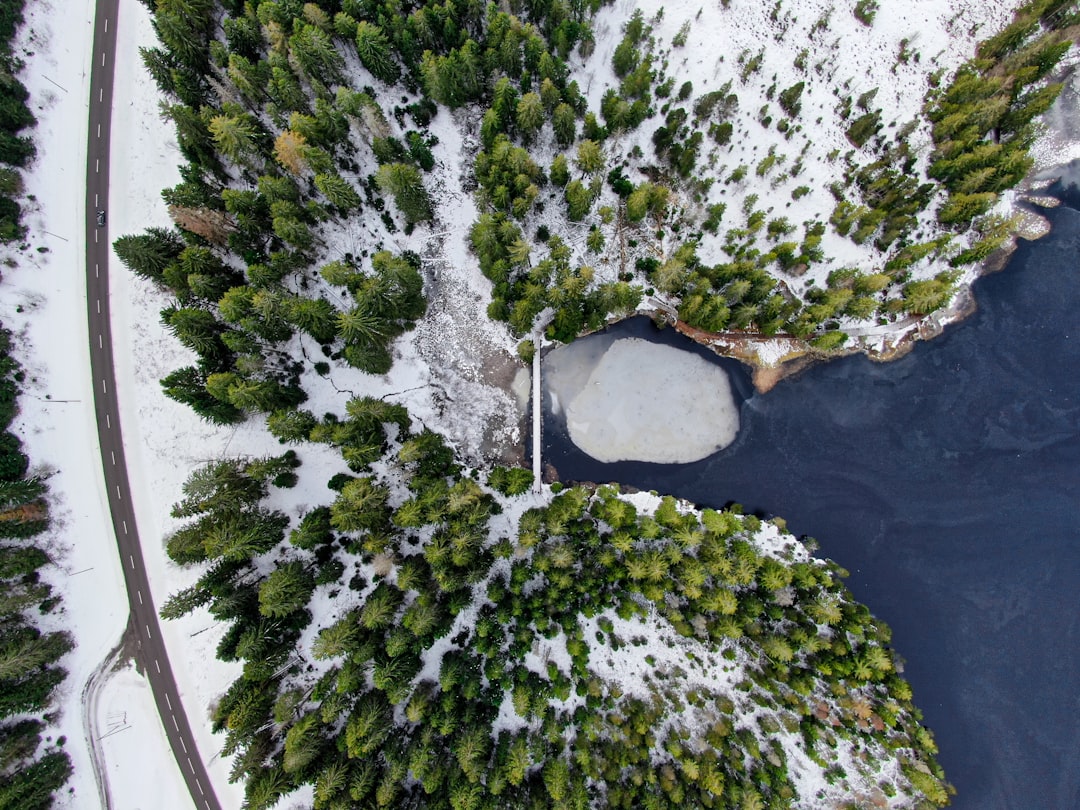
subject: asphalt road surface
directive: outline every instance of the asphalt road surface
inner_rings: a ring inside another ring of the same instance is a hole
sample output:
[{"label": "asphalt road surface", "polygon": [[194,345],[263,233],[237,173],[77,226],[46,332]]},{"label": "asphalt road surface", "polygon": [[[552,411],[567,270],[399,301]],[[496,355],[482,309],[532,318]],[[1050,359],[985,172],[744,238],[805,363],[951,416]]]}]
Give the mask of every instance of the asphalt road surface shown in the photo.
[{"label": "asphalt road surface", "polygon": [[[109,151],[113,88],[113,68],[118,0],[98,0],[94,33],[89,106],[86,195],[86,260],[88,319],[92,377],[101,454],[112,519],[125,578],[131,613],[131,625],[136,633],[138,662],[148,675],[162,724],[196,808],[203,810],[221,810],[179,698],[152,598],[140,545],[125,460],[114,373],[109,308],[108,266],[110,246],[107,224],[98,226],[98,211],[107,210],[109,186]],[[147,796],[149,807],[156,797]]]}]

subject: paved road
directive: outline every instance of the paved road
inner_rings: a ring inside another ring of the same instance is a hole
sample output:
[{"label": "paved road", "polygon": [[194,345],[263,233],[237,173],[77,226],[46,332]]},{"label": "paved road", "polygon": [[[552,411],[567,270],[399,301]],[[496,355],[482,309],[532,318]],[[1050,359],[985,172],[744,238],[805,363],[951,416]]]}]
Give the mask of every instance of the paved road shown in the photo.
[{"label": "paved road", "polygon": [[110,246],[107,227],[97,227],[96,210],[107,208],[109,185],[109,144],[113,89],[113,68],[118,0],[97,0],[90,88],[86,194],[86,252],[87,294],[91,367],[100,447],[111,514],[123,567],[131,612],[131,624],[136,630],[139,662],[148,676],[163,726],[196,808],[203,810],[221,810],[179,698],[152,598],[138,536],[124,453],[114,375],[109,308],[108,266]]}]

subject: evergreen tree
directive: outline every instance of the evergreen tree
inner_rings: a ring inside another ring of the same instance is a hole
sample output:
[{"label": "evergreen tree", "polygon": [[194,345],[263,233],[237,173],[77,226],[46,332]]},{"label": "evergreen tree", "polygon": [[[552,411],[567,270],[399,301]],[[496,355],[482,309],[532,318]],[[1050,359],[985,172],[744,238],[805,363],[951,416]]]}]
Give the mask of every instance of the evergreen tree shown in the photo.
[{"label": "evergreen tree", "polygon": [[331,303],[322,298],[309,298],[302,296],[288,299],[283,311],[284,317],[292,324],[310,335],[320,343],[331,343],[337,335],[336,318],[336,311]]},{"label": "evergreen tree", "polygon": [[0,681],[21,678],[55,661],[74,646],[69,634],[62,632],[43,634],[35,628],[25,625],[0,632]]},{"label": "evergreen tree", "polygon": [[601,146],[595,141],[587,139],[579,141],[576,158],[576,163],[579,169],[586,175],[594,175],[604,170],[605,161]]},{"label": "evergreen tree", "polygon": [[552,114],[552,124],[556,139],[560,146],[567,147],[574,142],[576,135],[576,115],[572,107],[565,103],[560,103],[555,108]]},{"label": "evergreen tree", "polygon": [[343,214],[347,214],[351,211],[360,207],[361,201],[360,197],[350,184],[338,174],[316,174],[315,179],[316,187],[323,193],[331,204],[341,210]]},{"label": "evergreen tree", "polygon": [[316,26],[297,23],[294,27],[295,32],[289,39],[289,51],[295,61],[309,78],[326,85],[335,84],[341,82],[344,59],[336,49],[330,36],[323,30]]},{"label": "evergreen tree", "polygon": [[141,234],[123,236],[116,239],[113,246],[118,258],[128,269],[145,278],[161,283],[165,269],[177,260],[184,247],[183,243],[174,231],[156,227],[148,229]]},{"label": "evergreen tree", "polygon": [[277,567],[259,587],[259,611],[263,616],[276,617],[283,617],[305,608],[315,587],[315,577],[301,562],[293,561]]},{"label": "evergreen tree", "polygon": [[592,201],[592,196],[588,188],[578,180],[574,180],[567,185],[565,191],[565,198],[568,206],[567,213],[568,219],[573,222],[581,221],[589,211]]},{"label": "evergreen tree", "polygon": [[389,84],[396,82],[400,74],[398,67],[392,56],[390,45],[385,35],[380,27],[367,21],[362,21],[357,24],[355,36],[356,47],[362,64],[378,79]]},{"label": "evergreen tree", "polygon": [[161,381],[163,392],[167,397],[190,407],[200,416],[208,421],[219,424],[233,424],[243,420],[244,416],[243,412],[230,404],[212,396],[206,389],[206,378],[202,371],[194,367],[184,367],[168,374]]},{"label": "evergreen tree", "polygon": [[234,162],[239,163],[244,162],[258,153],[258,130],[252,119],[245,114],[239,112],[235,114],[221,114],[212,117],[208,124],[208,130],[220,152]]},{"label": "evergreen tree", "polygon": [[431,204],[420,173],[416,167],[401,163],[392,163],[381,166],[376,175],[376,181],[381,191],[393,196],[397,207],[410,225],[429,220],[433,215]]},{"label": "evergreen tree", "polygon": [[544,123],[545,111],[541,97],[536,93],[530,92],[524,94],[518,102],[516,109],[516,124],[523,138],[528,141],[536,134]]},{"label": "evergreen tree", "polygon": [[15,810],[46,810],[53,806],[53,795],[68,779],[72,772],[71,762],[67,754],[61,751],[51,751],[27,767],[23,768],[6,778],[0,788],[0,808]]},{"label": "evergreen tree", "polygon": [[385,524],[388,517],[386,511],[387,491],[373,482],[371,478],[365,477],[352,480],[347,483],[331,507],[331,524],[340,531],[351,532],[376,529]]}]

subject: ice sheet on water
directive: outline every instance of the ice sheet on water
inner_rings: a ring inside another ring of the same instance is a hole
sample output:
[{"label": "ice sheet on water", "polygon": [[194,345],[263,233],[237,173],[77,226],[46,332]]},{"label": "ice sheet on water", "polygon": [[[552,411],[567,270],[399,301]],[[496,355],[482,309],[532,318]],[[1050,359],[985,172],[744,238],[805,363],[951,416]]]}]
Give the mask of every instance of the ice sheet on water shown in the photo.
[{"label": "ice sheet on water", "polygon": [[593,347],[580,348],[559,358],[561,351],[551,353],[547,365],[551,373],[549,384],[554,399],[564,404],[567,429],[571,440],[582,450],[602,462],[635,460],[657,463],[686,463],[699,460],[732,443],[739,429],[739,416],[727,372],[693,353],[633,337],[610,341],[601,353]]}]

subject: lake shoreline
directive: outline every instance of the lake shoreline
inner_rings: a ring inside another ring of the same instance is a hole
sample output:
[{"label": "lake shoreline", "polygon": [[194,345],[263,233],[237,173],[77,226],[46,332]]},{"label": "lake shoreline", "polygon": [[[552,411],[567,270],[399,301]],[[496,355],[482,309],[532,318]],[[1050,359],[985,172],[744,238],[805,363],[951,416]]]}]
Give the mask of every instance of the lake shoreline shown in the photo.
[{"label": "lake shoreline", "polygon": [[[1036,209],[1056,207],[1060,202],[1057,198],[1042,192],[1057,180],[1032,179],[1025,183],[1014,204],[1014,213],[1021,218],[1019,227],[1009,240],[983,261],[954,296],[948,307],[922,316],[913,316],[894,323],[852,329],[847,333],[855,340],[847,346],[826,352],[813,347],[809,341],[785,334],[769,335],[738,330],[716,333],[698,329],[679,319],[675,307],[669,303],[653,297],[629,314],[610,319],[604,328],[634,317],[648,317],[661,326],[668,326],[720,356],[736,360],[749,367],[754,387],[759,394],[769,393],[778,383],[818,363],[862,353],[872,361],[885,363],[905,357],[918,342],[937,338],[950,325],[964,320],[976,311],[977,305],[970,288],[980,278],[1003,270],[1018,247],[1020,238],[1031,242],[1046,236],[1050,230],[1049,221]],[[589,330],[578,335],[580,339],[601,330]]]}]

